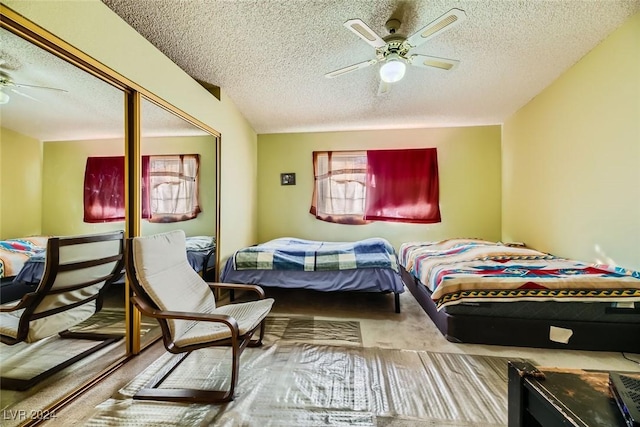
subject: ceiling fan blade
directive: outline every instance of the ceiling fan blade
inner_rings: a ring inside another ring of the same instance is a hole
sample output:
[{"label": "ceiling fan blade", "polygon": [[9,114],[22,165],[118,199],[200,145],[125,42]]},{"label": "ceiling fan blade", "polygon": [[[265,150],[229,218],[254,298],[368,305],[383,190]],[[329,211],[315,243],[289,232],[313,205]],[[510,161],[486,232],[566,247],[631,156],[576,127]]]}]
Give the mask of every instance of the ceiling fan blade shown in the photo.
[{"label": "ceiling fan blade", "polygon": [[458,65],[460,61],[450,59],[431,56],[415,54],[408,58],[411,65],[427,68],[437,68],[445,70],[450,70],[454,68]]},{"label": "ceiling fan blade", "polygon": [[386,42],[377,34],[365,23],[359,19],[353,19],[346,21],[343,25],[349,29],[364,40],[368,44],[375,48],[380,48],[385,46]]},{"label": "ceiling fan blade", "polygon": [[372,59],[367,61],[366,61],[348,66],[325,74],[325,77],[330,78],[334,78],[347,73],[370,66],[378,62],[378,59]]},{"label": "ceiling fan blade", "polygon": [[33,85],[18,83],[11,82],[9,85],[16,87],[32,89],[42,89],[55,91],[64,92],[68,92],[67,90],[58,88],[49,87]]},{"label": "ceiling fan blade", "polygon": [[447,12],[446,13],[419,30],[414,34],[408,38],[406,42],[412,47],[418,46],[441,32],[452,28],[462,22],[466,19],[466,15],[463,10],[454,8]]},{"label": "ceiling fan blade", "polygon": [[10,90],[14,93],[15,93],[21,96],[32,100],[38,102],[42,103],[42,101],[29,95],[22,92],[16,89],[12,88]]},{"label": "ceiling fan blade", "polygon": [[386,82],[380,79],[380,83],[378,89],[377,96],[383,96],[387,94],[391,91],[391,84]]}]

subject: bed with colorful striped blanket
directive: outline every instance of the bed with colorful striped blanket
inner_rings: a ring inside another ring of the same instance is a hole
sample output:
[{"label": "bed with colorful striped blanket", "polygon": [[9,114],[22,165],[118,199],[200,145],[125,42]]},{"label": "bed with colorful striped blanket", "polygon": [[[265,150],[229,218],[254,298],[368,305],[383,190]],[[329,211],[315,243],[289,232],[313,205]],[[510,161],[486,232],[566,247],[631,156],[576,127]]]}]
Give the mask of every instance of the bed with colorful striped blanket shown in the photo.
[{"label": "bed with colorful striped blanket", "polygon": [[31,236],[33,237],[17,238],[4,240],[0,241],[0,278],[16,276],[30,258],[37,255],[44,254],[48,238],[47,236]]},{"label": "bed with colorful striped blanket", "polygon": [[640,273],[620,267],[594,264],[563,258],[522,246],[515,247],[496,242],[474,239],[450,239],[436,242],[408,242],[401,245],[398,252],[402,275],[407,286],[446,337],[452,341],[550,347],[610,350],[640,351],[640,304]]}]

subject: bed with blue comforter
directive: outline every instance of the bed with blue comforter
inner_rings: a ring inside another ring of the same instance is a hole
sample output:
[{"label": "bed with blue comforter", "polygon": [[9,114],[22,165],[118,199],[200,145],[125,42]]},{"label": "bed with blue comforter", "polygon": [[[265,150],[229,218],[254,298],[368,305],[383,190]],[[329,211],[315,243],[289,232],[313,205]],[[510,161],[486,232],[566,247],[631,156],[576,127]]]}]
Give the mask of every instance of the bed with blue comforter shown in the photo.
[{"label": "bed with blue comforter", "polygon": [[370,238],[354,242],[339,242],[317,241],[286,237],[276,239],[257,245],[238,250],[227,261],[221,273],[220,280],[227,283],[250,283],[268,287],[299,288],[328,292],[335,291],[353,291],[395,293],[396,312],[399,312],[399,294],[405,291],[399,271],[395,249],[385,238]]}]

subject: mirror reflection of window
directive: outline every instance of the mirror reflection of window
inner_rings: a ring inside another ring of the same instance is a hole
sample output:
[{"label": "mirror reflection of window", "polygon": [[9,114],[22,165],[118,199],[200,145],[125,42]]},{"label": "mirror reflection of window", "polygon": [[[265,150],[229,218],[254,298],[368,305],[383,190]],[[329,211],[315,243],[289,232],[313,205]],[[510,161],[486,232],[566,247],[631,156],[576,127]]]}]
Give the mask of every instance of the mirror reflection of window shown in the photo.
[{"label": "mirror reflection of window", "polygon": [[[153,222],[174,222],[187,221],[195,218],[201,212],[199,198],[199,154],[178,154],[177,155],[147,156],[148,160],[148,195],[150,215],[149,220]],[[145,195],[143,193],[143,204]]]},{"label": "mirror reflection of window", "polygon": [[[141,144],[143,177],[142,188],[142,212],[150,211],[149,218],[141,221],[141,235],[149,235],[179,229],[184,230],[187,237],[186,248],[188,261],[192,267],[208,281],[215,281],[217,256],[216,251],[217,244],[216,238],[218,206],[217,197],[217,138],[205,131],[168,111],[143,97],[141,112]],[[145,175],[145,167],[148,163],[148,173]]]},{"label": "mirror reflection of window", "polygon": [[[83,221],[83,184],[87,158],[93,156],[124,156],[124,92],[5,29],[0,29],[0,113],[1,117],[0,152],[1,187],[0,196],[0,241],[43,241],[39,249],[32,247],[9,267],[9,257],[2,256],[3,263],[0,293],[4,304],[17,300],[38,287],[44,270],[46,241],[49,236],[72,236],[100,233],[124,229],[125,221],[87,223]],[[124,337],[25,390],[0,389],[2,412],[19,414],[19,410],[37,411],[56,402],[125,356]],[[14,345],[0,344],[0,370],[3,377],[21,379],[33,377],[95,344],[75,339],[64,339],[55,333],[34,342],[20,342]],[[104,292],[104,303],[100,310],[79,324],[71,324],[70,331],[103,332],[125,335],[124,281],[120,279]],[[2,425],[17,425],[25,421],[15,417],[3,417]],[[9,382],[1,381],[3,388]]]},{"label": "mirror reflection of window", "polygon": [[[142,234],[146,235],[183,228],[187,236],[216,236],[216,150],[217,138],[150,101],[143,98],[141,117],[141,148],[143,159],[148,155],[149,161],[148,181],[142,183],[143,191],[148,186],[149,199],[151,218],[142,221]],[[145,167],[143,162],[143,176]]]}]

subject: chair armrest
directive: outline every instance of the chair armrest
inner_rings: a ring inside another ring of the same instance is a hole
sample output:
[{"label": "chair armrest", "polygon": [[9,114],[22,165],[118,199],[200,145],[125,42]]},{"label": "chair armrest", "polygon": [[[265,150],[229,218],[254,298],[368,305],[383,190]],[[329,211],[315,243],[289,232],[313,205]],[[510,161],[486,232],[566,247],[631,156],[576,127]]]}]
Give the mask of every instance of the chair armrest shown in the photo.
[{"label": "chair armrest", "polygon": [[0,305],[0,312],[10,312],[24,308],[32,303],[32,299],[35,294],[33,293],[26,293],[20,300]]},{"label": "chair armrest", "polygon": [[264,299],[265,295],[264,291],[261,287],[257,285],[247,284],[242,284],[220,283],[213,283],[209,282],[208,284],[211,289],[220,289],[241,290],[245,290],[252,291],[257,293],[260,299]]},{"label": "chair armrest", "polygon": [[239,328],[236,319],[227,315],[189,312],[163,311],[152,307],[138,297],[134,296],[133,299],[134,304],[139,308],[142,313],[151,317],[163,319],[186,320],[206,321],[226,324],[231,330],[233,334],[237,335],[239,332]]}]

